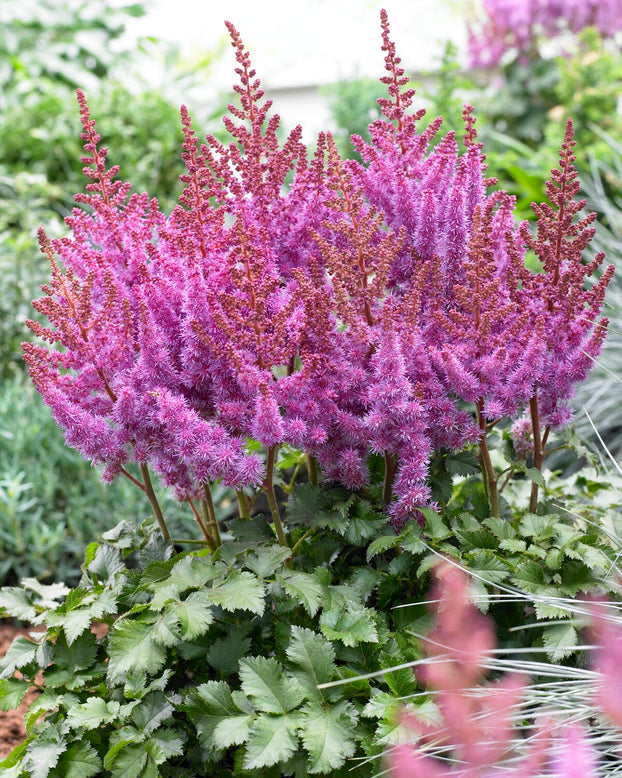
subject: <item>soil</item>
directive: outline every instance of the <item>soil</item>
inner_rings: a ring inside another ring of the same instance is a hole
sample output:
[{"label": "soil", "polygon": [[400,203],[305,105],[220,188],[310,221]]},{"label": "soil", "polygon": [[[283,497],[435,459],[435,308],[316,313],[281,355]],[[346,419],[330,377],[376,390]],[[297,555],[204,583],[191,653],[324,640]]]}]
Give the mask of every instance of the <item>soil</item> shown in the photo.
[{"label": "soil", "polygon": [[[24,724],[24,717],[27,709],[36,696],[36,692],[30,691],[25,696],[18,710],[8,712],[0,711],[0,758],[5,757],[14,748],[22,742],[26,736]],[[4,656],[15,637],[19,635],[28,635],[29,629],[20,629],[8,624],[0,624],[0,656]]]}]

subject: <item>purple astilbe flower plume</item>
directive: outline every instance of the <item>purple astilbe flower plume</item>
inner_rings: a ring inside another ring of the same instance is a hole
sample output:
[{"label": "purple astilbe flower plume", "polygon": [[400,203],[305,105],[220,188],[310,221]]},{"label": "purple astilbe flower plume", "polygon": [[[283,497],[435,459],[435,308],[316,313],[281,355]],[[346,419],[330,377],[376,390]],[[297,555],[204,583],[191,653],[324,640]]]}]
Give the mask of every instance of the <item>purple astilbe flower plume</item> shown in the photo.
[{"label": "purple astilbe flower plume", "polygon": [[538,44],[545,40],[568,32],[576,34],[586,27],[594,26],[604,38],[613,37],[622,30],[622,3],[618,0],[484,0],[482,14],[476,22],[469,25],[469,49],[471,65],[484,67],[498,65],[506,54],[528,58],[536,56]]},{"label": "purple astilbe flower plume", "polygon": [[536,253],[545,272],[526,274],[523,283],[534,311],[539,311],[545,318],[545,339],[548,355],[539,393],[540,411],[544,422],[554,427],[563,425],[569,416],[564,403],[572,396],[575,385],[586,378],[606,336],[608,319],[597,320],[603,306],[605,291],[614,271],[613,264],[606,269],[599,279],[586,289],[585,281],[595,273],[604,261],[604,253],[599,253],[589,262],[582,262],[583,254],[595,232],[593,224],[597,214],[591,213],[578,221],[574,218],[585,207],[585,200],[575,201],[580,185],[573,163],[575,159],[572,149],[574,144],[572,121],[568,120],[560,155],[560,167],[551,171],[551,179],[545,188],[550,204],[531,205],[537,217],[537,235],[533,237],[526,223],[522,225],[522,235],[526,245]]},{"label": "purple astilbe flower plume", "polygon": [[[541,469],[550,431],[565,426],[573,415],[568,404],[577,384],[585,380],[602,347],[607,331],[608,319],[598,317],[602,310],[605,292],[615,269],[611,264],[592,285],[586,288],[586,279],[591,277],[603,263],[605,254],[599,253],[589,262],[583,262],[583,254],[595,232],[592,224],[597,216],[593,213],[577,220],[576,216],[585,207],[585,200],[575,201],[580,186],[574,165],[575,157],[572,151],[574,144],[572,121],[568,119],[563,143],[559,153],[559,168],[551,171],[551,179],[546,186],[546,194],[551,204],[531,205],[537,217],[537,232],[534,238],[525,222],[520,229],[526,246],[534,251],[541,262],[543,273],[530,273],[525,269],[522,275],[522,288],[534,321],[541,317],[544,321],[543,341],[546,351],[543,368],[536,390],[529,402],[533,433],[533,463],[536,468]],[[533,483],[530,510],[535,511],[538,489]]]}]

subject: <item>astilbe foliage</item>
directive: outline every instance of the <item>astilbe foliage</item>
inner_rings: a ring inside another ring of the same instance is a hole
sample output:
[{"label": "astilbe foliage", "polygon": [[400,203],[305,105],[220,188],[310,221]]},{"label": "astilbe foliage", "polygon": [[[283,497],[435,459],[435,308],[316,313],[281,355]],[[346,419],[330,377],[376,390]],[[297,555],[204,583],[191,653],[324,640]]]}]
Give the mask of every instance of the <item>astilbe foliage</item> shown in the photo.
[{"label": "astilbe foliage", "polygon": [[505,54],[510,53],[524,57],[533,56],[542,39],[553,38],[564,33],[576,34],[586,27],[595,27],[602,37],[615,37],[622,29],[622,3],[618,0],[484,0],[482,17],[475,23],[469,26],[469,50],[472,66],[491,66],[499,64]]},{"label": "astilbe foliage", "polygon": [[[247,515],[252,492],[264,488],[280,543],[287,545],[271,478],[279,444],[289,444],[319,463],[326,478],[356,489],[369,483],[368,458],[379,454],[385,461],[384,497],[396,527],[420,515],[417,508],[430,503],[429,460],[434,452],[478,446],[493,514],[499,511],[496,479],[485,440],[491,427],[530,408],[533,464],[542,466],[549,430],[567,422],[572,386],[585,378],[606,332],[606,320],[597,321],[611,270],[586,292],[583,281],[602,263],[601,255],[584,265],[581,256],[593,233],[592,216],[578,221],[570,123],[548,193],[551,205],[538,206],[538,235],[514,224],[512,197],[492,189],[471,106],[465,106],[463,142],[451,132],[434,145],[441,117],[419,132],[422,111],[412,112],[413,92],[391,39],[387,15],[381,14],[387,97],[379,102],[383,117],[370,124],[370,143],[354,139],[363,163],[342,160],[330,135],[320,134],[313,157],[308,154],[297,126],[281,144],[278,137],[279,117],[272,114],[238,32],[228,23],[237,62],[237,102],[224,119],[228,144],[209,136],[199,144],[187,110],[182,107],[184,189],[170,217],[144,194],[131,194],[129,185],[116,180],[117,168],[109,168],[83,94],[79,93],[86,157],[87,193],[77,198],[89,211],[76,209],[68,221],[74,237],[40,244],[52,268],[52,280],[35,306],[51,325],[30,322],[30,328],[51,346],[24,344],[24,353],[33,379],[73,447],[104,470],[104,477],[127,476],[149,495],[164,534],[167,530],[151,485],[150,468],[191,508],[209,546],[220,543],[209,487],[217,480],[237,491],[241,514]],[[524,261],[528,247],[541,258],[543,273],[529,272]]]}]

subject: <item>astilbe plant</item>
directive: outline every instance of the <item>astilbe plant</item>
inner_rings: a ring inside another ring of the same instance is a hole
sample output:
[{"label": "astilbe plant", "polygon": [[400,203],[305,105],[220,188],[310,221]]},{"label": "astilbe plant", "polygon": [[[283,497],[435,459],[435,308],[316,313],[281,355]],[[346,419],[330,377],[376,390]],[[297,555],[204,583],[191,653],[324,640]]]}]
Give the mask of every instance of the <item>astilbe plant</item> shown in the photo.
[{"label": "astilbe plant", "polygon": [[507,53],[528,58],[534,55],[539,43],[548,38],[554,38],[564,33],[576,34],[587,27],[595,27],[603,38],[615,37],[622,29],[622,5],[619,0],[484,0],[482,17],[469,26],[469,51],[472,65],[485,66],[497,65]]},{"label": "astilbe plant", "polygon": [[[228,25],[238,64],[237,104],[223,120],[232,141],[225,145],[211,136],[199,145],[186,109],[182,107],[183,155],[187,168],[180,203],[167,218],[146,194],[133,194],[108,166],[83,94],[79,93],[89,184],[69,222],[74,238],[39,242],[52,267],[52,281],[35,307],[51,324],[29,323],[34,332],[54,346],[23,345],[33,381],[65,431],[67,442],[103,468],[107,480],[123,474],[148,494],[165,538],[169,533],[151,484],[151,469],[189,505],[210,548],[221,543],[209,486],[218,480],[236,491],[241,515],[248,517],[256,490],[264,490],[280,544],[288,544],[273,484],[278,446],[287,444],[306,453],[313,484],[318,462],[326,478],[356,489],[369,485],[368,460],[374,453],[385,460],[384,498],[396,527],[420,515],[417,510],[432,501],[427,472],[432,454],[478,446],[492,514],[499,514],[499,489],[487,445],[487,432],[501,421],[530,408],[533,465],[541,468],[550,430],[568,422],[567,401],[597,355],[606,331],[606,320],[597,321],[611,269],[587,292],[583,283],[602,263],[602,255],[583,265],[582,254],[592,236],[591,216],[579,221],[571,123],[567,128],[559,164],[547,191],[551,204],[537,207],[538,235],[514,224],[512,197],[492,188],[470,105],[465,108],[463,150],[452,132],[432,146],[441,118],[419,133],[420,112],[410,112],[413,96],[382,12],[387,98],[379,102],[383,116],[370,125],[371,142],[354,139],[363,163],[341,159],[330,135],[322,134],[310,159],[296,127],[282,145],[277,138],[279,116],[273,115],[236,29]],[[541,258],[543,273],[528,271],[523,260],[529,247]]]}]

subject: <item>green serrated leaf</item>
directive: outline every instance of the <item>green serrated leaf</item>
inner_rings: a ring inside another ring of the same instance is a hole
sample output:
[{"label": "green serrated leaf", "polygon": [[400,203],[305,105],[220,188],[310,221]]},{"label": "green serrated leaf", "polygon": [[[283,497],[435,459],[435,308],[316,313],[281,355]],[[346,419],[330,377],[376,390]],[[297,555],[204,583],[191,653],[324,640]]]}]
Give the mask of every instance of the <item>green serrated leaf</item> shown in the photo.
[{"label": "green serrated leaf", "polygon": [[495,517],[489,517],[483,521],[483,524],[487,526],[500,541],[512,540],[512,539],[516,538],[516,531],[508,520]]},{"label": "green serrated leaf", "polygon": [[320,606],[324,592],[323,588],[315,576],[301,572],[291,572],[287,571],[276,578],[286,593],[303,606],[310,616],[314,616]]},{"label": "green serrated leaf", "polygon": [[209,590],[212,602],[230,611],[246,610],[262,616],[264,609],[264,588],[262,583],[255,575],[248,571],[236,572],[232,573],[222,585]]},{"label": "green serrated leaf", "polygon": [[546,487],[546,482],[542,472],[535,468],[531,467],[527,467],[524,471],[526,476],[533,482],[542,487]]},{"label": "green serrated leaf", "polygon": [[512,553],[521,554],[525,553],[527,548],[527,544],[525,540],[516,538],[509,538],[500,541],[499,545],[500,549],[508,551]]},{"label": "green serrated leaf", "polygon": [[303,693],[301,687],[295,679],[285,675],[282,668],[276,659],[259,656],[247,658],[240,661],[239,675],[241,680],[241,688],[251,701],[256,709],[268,713],[285,713],[294,709],[300,704],[303,698]]},{"label": "green serrated leaf", "polygon": [[181,633],[178,616],[174,609],[168,607],[154,623],[150,634],[151,640],[160,645],[171,648],[178,645],[181,641]]},{"label": "green serrated leaf", "polygon": [[331,681],[336,672],[334,647],[320,635],[309,629],[293,626],[291,632],[291,639],[286,651],[287,658],[300,671],[295,675],[303,687],[307,697],[322,697],[321,691],[317,689],[318,685]]},{"label": "green serrated leaf", "polygon": [[97,655],[98,648],[95,635],[91,631],[82,635],[70,644],[65,640],[65,636],[61,633],[56,641],[54,659],[57,666],[68,670],[69,672],[74,673],[91,667],[95,660]]},{"label": "green serrated leaf", "polygon": [[68,711],[67,718],[67,722],[69,726],[75,729],[81,728],[87,730],[94,729],[105,723],[109,723],[118,720],[120,709],[120,703],[116,701],[106,702],[102,697],[88,697],[86,702],[73,707]]},{"label": "green serrated leaf", "polygon": [[159,765],[172,758],[180,755],[184,752],[185,736],[178,730],[170,728],[160,728],[153,732],[149,738],[144,743],[144,747],[155,765]]},{"label": "green serrated leaf", "polygon": [[372,541],[368,546],[366,554],[367,562],[379,554],[384,553],[388,550],[397,547],[400,543],[400,538],[396,535],[384,535]]},{"label": "green serrated leaf", "polygon": [[28,690],[29,685],[25,680],[14,678],[4,678],[0,680],[0,710],[5,711],[10,711],[16,709],[19,705],[24,696]]},{"label": "green serrated leaf", "polygon": [[259,552],[255,552],[248,557],[246,564],[259,578],[265,578],[270,576],[278,569],[282,567],[284,561],[291,556],[291,550],[279,545],[268,547],[262,547]]},{"label": "green serrated leaf", "polygon": [[253,714],[240,714],[238,715],[221,719],[216,725],[213,732],[213,741],[216,747],[225,749],[235,745],[240,745],[248,739],[250,727],[255,718]]},{"label": "green serrated leaf", "polygon": [[108,675],[112,682],[116,683],[123,680],[126,673],[130,672],[138,674],[143,673],[154,675],[161,670],[166,660],[166,649],[155,643],[151,635],[153,626],[141,622],[128,620],[115,624],[109,635],[108,647],[109,651]]},{"label": "green serrated leaf", "polygon": [[36,609],[33,604],[31,596],[21,587],[3,587],[0,591],[0,607],[5,617],[9,617],[24,621],[32,621],[36,615]]},{"label": "green serrated leaf", "polygon": [[213,622],[213,617],[211,605],[211,593],[205,590],[200,590],[191,593],[185,600],[176,603],[173,608],[179,620],[181,631],[182,639],[188,641],[193,640],[201,635],[205,634]]},{"label": "green serrated leaf", "polygon": [[174,715],[175,708],[162,692],[154,692],[145,696],[137,706],[132,710],[132,718],[137,728],[149,735],[166,721]]},{"label": "green serrated leaf", "polygon": [[184,706],[190,719],[194,723],[201,746],[207,750],[215,749],[223,746],[219,746],[215,738],[215,730],[221,722],[243,718],[248,714],[240,710],[234,701],[229,686],[224,681],[208,681],[198,687],[187,696]]},{"label": "green serrated leaf", "polygon": [[250,730],[246,750],[244,765],[247,770],[257,769],[270,766],[285,761],[294,755],[299,747],[297,732],[300,720],[300,714],[289,714],[287,715],[267,715],[257,718]]},{"label": "green serrated leaf", "polygon": [[13,675],[14,671],[36,662],[40,654],[40,650],[41,646],[36,642],[24,636],[20,635],[14,639],[2,660],[0,662],[1,673],[0,678],[7,678]]},{"label": "green serrated leaf", "polygon": [[356,710],[352,704],[346,701],[342,701],[328,709],[316,704],[310,704],[303,709],[300,730],[300,734],[304,748],[309,754],[309,773],[327,773],[342,766],[347,758],[351,757],[355,753],[356,747],[354,736],[355,726],[357,719]]},{"label": "green serrated leaf", "polygon": [[[106,768],[111,771],[112,778],[146,778],[150,778],[150,774],[147,770],[149,757],[142,743],[136,744],[130,742],[115,752],[113,759],[109,759],[110,752],[106,755],[104,763]],[[158,773],[152,770],[151,775],[157,776]]]},{"label": "green serrated leaf", "polygon": [[551,625],[544,628],[543,633],[543,639],[545,648],[550,659],[555,662],[560,661],[572,654],[576,649],[578,642],[578,636],[577,629],[569,622],[559,624]]},{"label": "green serrated leaf", "polygon": [[355,646],[362,642],[378,642],[378,637],[374,611],[366,608],[345,608],[341,610],[332,610],[323,613],[320,619],[320,627],[324,635],[330,640],[340,640],[347,646]]},{"label": "green serrated leaf", "polygon": [[56,771],[65,778],[89,778],[101,774],[102,761],[94,748],[87,741],[80,741],[69,746],[66,752],[60,758]]},{"label": "green serrated leaf", "polygon": [[250,639],[246,637],[247,631],[243,629],[234,629],[232,627],[229,634],[225,637],[215,641],[211,645],[207,655],[207,659],[211,666],[218,671],[226,675],[237,672],[239,660],[248,653],[251,643]]},{"label": "green serrated leaf", "polygon": [[177,588],[180,593],[190,588],[202,588],[209,582],[217,578],[221,571],[219,566],[214,564],[210,558],[195,556],[197,555],[187,555],[177,562],[172,569],[170,576],[170,583]]},{"label": "green serrated leaf", "polygon": [[48,774],[57,764],[61,755],[65,752],[67,746],[64,741],[52,742],[41,739],[37,739],[29,742],[23,761],[23,768],[28,771],[29,778],[47,778]]}]

